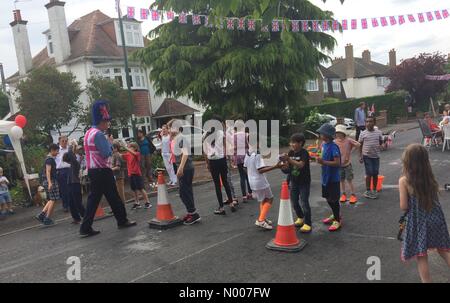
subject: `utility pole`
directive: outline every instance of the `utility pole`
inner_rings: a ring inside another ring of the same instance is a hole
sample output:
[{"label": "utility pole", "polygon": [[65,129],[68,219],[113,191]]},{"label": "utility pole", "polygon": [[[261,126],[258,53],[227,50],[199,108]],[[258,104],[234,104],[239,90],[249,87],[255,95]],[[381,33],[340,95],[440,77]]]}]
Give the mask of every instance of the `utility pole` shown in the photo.
[{"label": "utility pole", "polygon": [[131,112],[131,120],[133,137],[136,139],[137,137],[136,129],[136,125],[133,113],[134,112],[134,108],[132,96],[130,77],[129,73],[128,58],[126,46],[124,30],[123,26],[123,22],[121,14],[120,3],[117,8],[119,20],[119,24],[121,35],[123,52],[125,68],[126,80],[128,96],[128,99]]},{"label": "utility pole", "polygon": [[5,94],[6,94],[6,84],[4,72],[3,65],[4,64],[0,63],[0,78],[2,82],[2,89]]}]

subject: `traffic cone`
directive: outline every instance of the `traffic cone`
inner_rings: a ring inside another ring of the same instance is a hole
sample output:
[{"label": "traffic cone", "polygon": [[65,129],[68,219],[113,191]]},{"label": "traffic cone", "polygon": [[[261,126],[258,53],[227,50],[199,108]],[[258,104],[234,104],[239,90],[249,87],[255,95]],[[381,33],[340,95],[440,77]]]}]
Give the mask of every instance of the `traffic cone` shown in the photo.
[{"label": "traffic cone", "polygon": [[156,218],[152,219],[149,223],[149,227],[162,230],[162,229],[166,229],[182,224],[183,222],[181,219],[175,216],[172,210],[171,205],[168,201],[168,194],[167,190],[164,176],[162,171],[158,171],[158,183],[157,188],[158,192],[157,201],[157,209]]},{"label": "traffic cone", "polygon": [[307,242],[303,240],[299,240],[297,236],[292,213],[291,206],[288,184],[285,180],[282,184],[279,215],[277,229],[275,238],[270,241],[266,244],[266,248],[273,250],[281,251],[286,252],[298,252],[306,246]]},{"label": "traffic cone", "polygon": [[101,206],[100,203],[96,211],[95,215],[94,220],[99,220],[103,219],[107,217],[104,210]]}]

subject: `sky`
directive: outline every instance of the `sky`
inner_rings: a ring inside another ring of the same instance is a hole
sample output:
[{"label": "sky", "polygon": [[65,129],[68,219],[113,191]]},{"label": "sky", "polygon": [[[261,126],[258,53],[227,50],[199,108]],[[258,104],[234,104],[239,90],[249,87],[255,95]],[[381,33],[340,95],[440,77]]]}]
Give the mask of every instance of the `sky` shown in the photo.
[{"label": "sky", "polygon": [[[388,60],[388,52],[393,48],[397,50],[397,60],[406,59],[423,52],[431,53],[438,51],[444,54],[450,54],[450,18],[445,20],[412,24],[408,22],[402,26],[370,28],[365,30],[346,31],[342,33],[336,33],[335,37],[338,43],[333,54],[329,54],[332,58],[344,56],[345,52],[344,48],[347,43],[353,44],[355,56],[360,56],[365,49],[370,49],[373,60],[380,63],[387,64]],[[12,0],[0,0],[0,61],[4,66],[6,78],[17,71],[17,62],[11,28],[8,24],[13,21],[13,11],[15,7],[21,10],[22,18],[28,21],[28,31],[33,57],[46,45],[43,32],[49,28],[47,11],[44,6],[50,0],[20,0],[16,3]],[[329,0],[325,3],[320,0],[309,0],[324,10],[332,11],[336,19],[368,18],[433,11],[443,9],[450,9],[450,0],[345,0],[343,5],[337,0]],[[66,16],[68,25],[78,18],[97,9],[112,17],[117,15],[115,8],[115,0],[66,0]],[[121,8],[125,12],[127,6],[133,6],[137,8],[147,8],[152,0],[121,0]],[[160,23],[147,20],[142,23],[144,34]]]}]

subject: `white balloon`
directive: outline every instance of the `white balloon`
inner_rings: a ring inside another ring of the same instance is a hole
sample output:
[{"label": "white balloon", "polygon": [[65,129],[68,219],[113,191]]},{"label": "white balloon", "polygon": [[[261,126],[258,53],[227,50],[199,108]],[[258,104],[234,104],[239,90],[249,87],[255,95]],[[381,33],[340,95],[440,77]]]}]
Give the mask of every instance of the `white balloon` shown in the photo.
[{"label": "white balloon", "polygon": [[10,131],[12,138],[16,139],[18,140],[22,138],[23,134],[23,129],[18,126],[13,126]]}]

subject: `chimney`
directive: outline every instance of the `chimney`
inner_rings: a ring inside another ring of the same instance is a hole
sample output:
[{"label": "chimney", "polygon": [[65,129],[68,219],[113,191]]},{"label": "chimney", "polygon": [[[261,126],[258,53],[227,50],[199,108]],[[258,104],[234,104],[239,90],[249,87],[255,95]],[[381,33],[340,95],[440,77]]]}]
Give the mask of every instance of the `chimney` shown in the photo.
[{"label": "chimney", "polygon": [[18,64],[19,71],[19,75],[22,76],[26,75],[28,71],[30,71],[32,67],[32,59],[29,40],[27,28],[27,22],[29,21],[22,20],[21,14],[20,10],[14,10],[14,21],[10,23],[13,33],[14,40],[16,53]]},{"label": "chimney", "polygon": [[351,44],[347,44],[345,48],[345,56],[346,66],[346,75],[347,79],[351,79],[354,78],[355,72],[355,65],[354,58],[353,45]]},{"label": "chimney", "polygon": [[390,50],[389,55],[389,67],[391,68],[395,68],[397,66],[396,53],[395,49],[391,49],[393,50]]},{"label": "chimney", "polygon": [[70,42],[67,27],[64,5],[66,3],[56,0],[49,0],[51,1],[44,6],[47,8],[49,20],[50,27],[50,31],[52,38],[54,52],[55,62],[58,64],[62,63],[70,56],[71,52]]},{"label": "chimney", "polygon": [[371,62],[371,54],[369,50],[364,50],[362,54],[362,58],[364,62],[369,63]]}]

